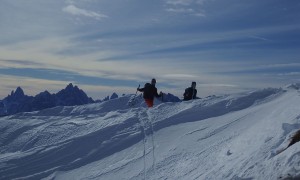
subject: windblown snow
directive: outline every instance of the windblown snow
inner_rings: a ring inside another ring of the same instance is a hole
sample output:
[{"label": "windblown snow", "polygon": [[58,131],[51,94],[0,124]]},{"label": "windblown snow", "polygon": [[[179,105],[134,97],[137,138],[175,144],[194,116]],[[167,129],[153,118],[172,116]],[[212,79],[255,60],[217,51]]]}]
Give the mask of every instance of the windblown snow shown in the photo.
[{"label": "windblown snow", "polygon": [[295,85],[280,89],[274,89],[270,88],[241,94],[214,96],[192,101],[171,103],[165,103],[155,102],[155,107],[150,109],[146,108],[141,97],[136,97],[134,106],[129,106],[128,101],[134,97],[129,95],[101,103],[69,107],[57,107],[40,111],[19,114],[0,118],[0,179],[103,179],[108,180],[177,179],[280,179],[300,177],[300,143],[296,143],[281,153],[276,153],[288,145],[290,137],[300,128],[300,98],[299,85]]}]

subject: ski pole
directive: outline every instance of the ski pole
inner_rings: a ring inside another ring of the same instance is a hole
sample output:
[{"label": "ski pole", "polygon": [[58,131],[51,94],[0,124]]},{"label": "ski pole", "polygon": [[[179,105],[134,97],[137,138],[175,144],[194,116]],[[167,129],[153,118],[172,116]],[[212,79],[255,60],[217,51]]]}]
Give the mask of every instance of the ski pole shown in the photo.
[{"label": "ski pole", "polygon": [[136,91],[136,92],[132,101],[133,103],[131,104],[135,104],[135,100],[137,95],[138,90],[140,87],[140,83]]},{"label": "ski pole", "polygon": [[136,97],[138,90],[140,87],[140,83],[137,89],[134,97]]},{"label": "ski pole", "polygon": [[195,91],[194,93],[195,89],[193,87],[192,99],[194,99],[194,98],[195,93],[194,95]]}]

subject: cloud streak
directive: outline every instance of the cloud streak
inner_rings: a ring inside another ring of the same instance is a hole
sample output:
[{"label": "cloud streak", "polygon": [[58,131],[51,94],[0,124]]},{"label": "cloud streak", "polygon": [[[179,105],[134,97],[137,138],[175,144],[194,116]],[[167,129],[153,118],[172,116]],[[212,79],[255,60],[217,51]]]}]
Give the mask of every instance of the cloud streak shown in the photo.
[{"label": "cloud streak", "polygon": [[98,20],[102,20],[106,18],[108,18],[108,16],[107,15],[98,13],[91,11],[79,8],[72,4],[70,5],[69,5],[63,8],[62,11],[69,14],[76,16],[82,16],[92,18]]},{"label": "cloud streak", "polygon": [[166,0],[167,7],[165,10],[168,12],[173,13],[177,13],[190,15],[198,17],[206,17],[205,11],[203,6],[206,5],[204,4],[210,0]]}]

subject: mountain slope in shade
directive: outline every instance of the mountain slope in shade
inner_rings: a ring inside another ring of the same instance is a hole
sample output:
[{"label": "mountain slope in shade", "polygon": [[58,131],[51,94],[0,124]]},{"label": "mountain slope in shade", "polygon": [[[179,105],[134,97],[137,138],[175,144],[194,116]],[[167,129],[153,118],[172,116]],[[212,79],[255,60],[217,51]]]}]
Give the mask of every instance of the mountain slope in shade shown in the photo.
[{"label": "mountain slope in shade", "polygon": [[289,138],[300,128],[300,93],[296,88],[291,87],[283,89],[265,89],[247,93],[221,96],[213,96],[193,101],[162,103],[156,100],[154,109],[147,109],[142,98],[137,96],[135,106],[128,106],[129,95],[100,103],[69,107],[57,107],[35,112],[23,113],[0,118],[0,129],[2,133],[0,140],[0,179],[102,179],[226,179],[276,179],[300,176],[299,166],[300,158],[300,143],[295,144],[279,154],[276,153],[286,147],[289,142]]}]

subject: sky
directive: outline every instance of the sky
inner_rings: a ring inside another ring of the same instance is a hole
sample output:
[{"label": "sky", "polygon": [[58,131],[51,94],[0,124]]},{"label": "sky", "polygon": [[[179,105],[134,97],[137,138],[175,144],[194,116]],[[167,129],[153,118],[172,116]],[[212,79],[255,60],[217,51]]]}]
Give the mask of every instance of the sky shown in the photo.
[{"label": "sky", "polygon": [[42,0],[1,0],[0,17],[0,100],[20,85],[27,95],[34,95],[45,90],[55,93],[64,88],[70,83],[77,85],[89,95],[95,99],[100,99],[115,92],[119,94],[134,94],[138,85],[142,86],[156,77],[158,91],[175,94],[181,98],[185,88],[189,87],[192,81],[197,81],[198,96],[203,97],[214,94],[226,94],[259,88],[278,87],[300,82],[300,0],[294,0],[184,0]]}]

